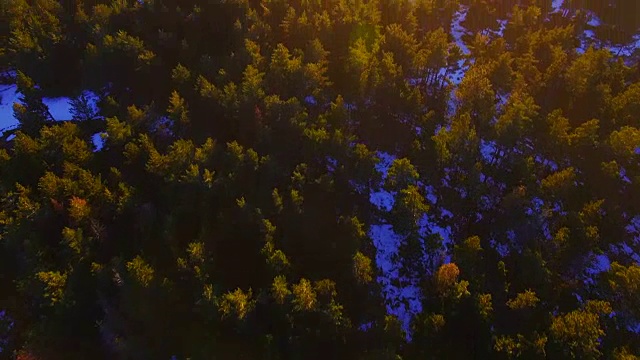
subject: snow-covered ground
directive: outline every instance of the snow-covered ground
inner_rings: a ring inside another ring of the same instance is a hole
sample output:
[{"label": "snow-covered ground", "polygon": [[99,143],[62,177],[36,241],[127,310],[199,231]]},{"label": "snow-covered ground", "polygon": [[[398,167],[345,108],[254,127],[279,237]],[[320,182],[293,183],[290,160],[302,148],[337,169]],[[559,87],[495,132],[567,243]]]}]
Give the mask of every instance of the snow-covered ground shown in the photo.
[{"label": "snow-covered ground", "polygon": [[[13,114],[13,104],[20,101],[20,95],[16,90],[16,85],[4,86],[0,87],[0,135],[6,130],[14,129],[19,124]],[[70,98],[62,97],[60,98],[45,98],[44,102],[48,107],[50,112],[54,119],[59,120],[68,120],[72,119]],[[103,144],[103,140],[99,134],[95,134],[92,139],[97,150],[101,149]],[[90,100],[95,101],[95,97],[89,95]]]},{"label": "snow-covered ground", "polygon": [[[3,129],[15,127],[18,123],[13,114],[13,105],[15,102],[19,102],[20,94],[18,93],[15,85],[11,86],[0,86],[0,94],[1,98],[0,105],[0,133]],[[57,120],[68,120],[72,118],[70,111],[71,106],[68,98],[48,98],[43,101],[48,107],[53,117]]]}]

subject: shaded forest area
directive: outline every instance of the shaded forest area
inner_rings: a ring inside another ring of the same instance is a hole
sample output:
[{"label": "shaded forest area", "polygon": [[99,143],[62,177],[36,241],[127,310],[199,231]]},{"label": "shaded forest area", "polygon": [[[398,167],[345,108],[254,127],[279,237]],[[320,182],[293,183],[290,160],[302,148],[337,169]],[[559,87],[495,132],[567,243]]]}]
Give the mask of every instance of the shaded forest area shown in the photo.
[{"label": "shaded forest area", "polygon": [[[85,0],[0,0],[0,84],[17,86],[21,97],[12,107],[19,126],[3,134],[0,141],[0,357],[22,359],[405,359],[639,359],[640,351],[640,3],[629,0]],[[55,121],[42,99],[63,96],[72,98],[72,121]],[[375,240],[373,228],[385,228],[393,236]],[[413,304],[401,293],[412,288]],[[97,133],[103,140],[98,149],[93,141]],[[371,201],[382,194],[388,204]]]}]

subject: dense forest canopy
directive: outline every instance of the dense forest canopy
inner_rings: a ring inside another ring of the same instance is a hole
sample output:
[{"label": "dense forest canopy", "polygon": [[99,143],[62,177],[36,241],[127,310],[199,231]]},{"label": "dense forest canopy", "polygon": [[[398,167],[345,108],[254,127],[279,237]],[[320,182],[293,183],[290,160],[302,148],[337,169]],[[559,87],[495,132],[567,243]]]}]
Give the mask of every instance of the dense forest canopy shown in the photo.
[{"label": "dense forest canopy", "polygon": [[[636,359],[640,357],[640,55],[640,3],[629,0],[64,0],[0,0],[0,84],[16,85],[21,97],[12,110],[20,126],[0,136],[0,357],[23,359],[586,359]],[[72,98],[72,118],[55,122],[43,100],[56,95]],[[372,229],[385,229],[390,235],[377,239]],[[104,141],[99,149],[92,140],[97,133]],[[401,294],[411,288],[413,300]]]}]

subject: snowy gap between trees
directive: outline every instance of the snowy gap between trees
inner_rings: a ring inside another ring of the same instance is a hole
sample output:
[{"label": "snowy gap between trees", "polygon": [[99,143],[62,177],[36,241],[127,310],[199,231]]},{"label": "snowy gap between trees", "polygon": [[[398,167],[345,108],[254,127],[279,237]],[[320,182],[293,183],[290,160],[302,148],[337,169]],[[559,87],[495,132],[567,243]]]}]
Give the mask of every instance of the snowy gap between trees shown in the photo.
[{"label": "snowy gap between trees", "polygon": [[[17,90],[17,85],[10,85],[0,88],[0,135],[9,130],[13,130],[17,128],[19,124],[13,113],[13,103],[20,103],[20,94]],[[73,116],[71,111],[72,107],[71,99],[68,97],[60,97],[58,98],[44,98],[43,101],[48,108],[50,113],[56,121],[63,121],[72,120]],[[103,147],[103,140],[100,133],[93,134],[92,141],[97,152]],[[96,102],[97,98],[94,93],[85,92],[85,96],[89,99],[91,107],[96,108]]]}]

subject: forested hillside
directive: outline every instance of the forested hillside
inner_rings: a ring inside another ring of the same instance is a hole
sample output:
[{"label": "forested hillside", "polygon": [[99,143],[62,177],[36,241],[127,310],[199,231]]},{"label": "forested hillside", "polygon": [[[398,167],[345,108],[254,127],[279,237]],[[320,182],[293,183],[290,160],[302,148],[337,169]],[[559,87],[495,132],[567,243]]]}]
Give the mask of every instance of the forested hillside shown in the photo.
[{"label": "forested hillside", "polygon": [[[640,351],[640,3],[628,0],[0,0],[0,84],[17,86],[20,96],[12,109],[19,126],[0,135],[0,357],[22,359],[319,359],[639,359]],[[54,119],[43,100],[52,97],[71,97],[73,119]]]}]

